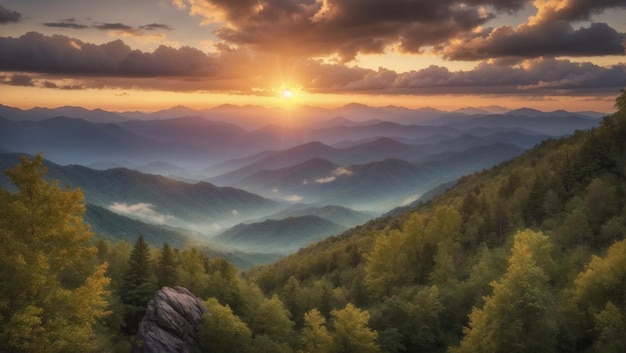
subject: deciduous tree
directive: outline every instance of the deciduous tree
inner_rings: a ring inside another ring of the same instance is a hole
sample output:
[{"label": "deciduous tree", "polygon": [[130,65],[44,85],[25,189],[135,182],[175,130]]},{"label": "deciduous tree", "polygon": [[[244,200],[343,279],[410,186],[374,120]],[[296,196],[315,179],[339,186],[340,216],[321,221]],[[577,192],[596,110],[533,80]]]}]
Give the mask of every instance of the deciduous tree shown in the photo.
[{"label": "deciduous tree", "polygon": [[5,173],[18,190],[12,194],[0,188],[0,352],[95,352],[102,341],[94,328],[98,320],[107,315],[109,278],[105,277],[106,264],[97,266],[86,265],[95,254],[95,248],[90,247],[88,243],[92,235],[82,218],[85,209],[82,192],[78,189],[62,188],[55,182],[44,181],[45,169],[41,154],[31,159],[23,156],[21,163]]}]

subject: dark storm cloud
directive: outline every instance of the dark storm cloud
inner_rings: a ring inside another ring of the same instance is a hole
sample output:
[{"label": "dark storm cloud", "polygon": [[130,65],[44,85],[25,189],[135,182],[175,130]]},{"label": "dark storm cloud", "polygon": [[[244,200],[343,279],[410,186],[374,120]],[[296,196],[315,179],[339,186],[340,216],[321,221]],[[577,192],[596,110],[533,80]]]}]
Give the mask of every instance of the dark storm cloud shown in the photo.
[{"label": "dark storm cloud", "polygon": [[150,77],[173,76],[207,76],[215,73],[215,59],[194,48],[184,47],[178,49],[162,46],[151,52],[144,52],[133,50],[120,40],[98,45],[83,42],[79,40],[60,35],[46,36],[36,32],[30,32],[18,38],[6,37],[0,37],[0,70],[29,72],[53,74],[108,76]]},{"label": "dark storm cloud", "polygon": [[83,29],[89,28],[89,26],[84,24],[76,23],[76,20],[73,18],[67,18],[69,19],[65,19],[58,22],[48,22],[43,24],[44,26],[58,28]]},{"label": "dark storm cloud", "polygon": [[15,11],[14,11],[7,9],[0,5],[0,24],[15,23],[19,22],[21,19],[21,14]]},{"label": "dark storm cloud", "polygon": [[493,58],[510,57],[528,58],[546,56],[588,56],[619,55],[625,53],[622,43],[625,39],[626,35],[618,32],[604,23],[593,23],[588,27],[575,30],[571,24],[562,21],[542,23],[535,25],[523,25],[516,29],[508,26],[501,27],[468,36],[462,41],[442,49],[445,58],[453,60],[479,60]]}]

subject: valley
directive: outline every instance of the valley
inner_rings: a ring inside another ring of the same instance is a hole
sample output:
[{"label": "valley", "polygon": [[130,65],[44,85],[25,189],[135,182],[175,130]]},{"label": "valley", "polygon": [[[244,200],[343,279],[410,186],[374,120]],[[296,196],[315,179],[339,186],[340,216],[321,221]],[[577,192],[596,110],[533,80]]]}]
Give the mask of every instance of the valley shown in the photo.
[{"label": "valley", "polygon": [[[196,244],[224,251],[237,251],[281,256],[382,215],[396,208],[416,203],[463,176],[474,173],[515,157],[546,139],[562,137],[598,125],[601,113],[543,112],[531,109],[508,110],[498,107],[447,112],[425,108],[373,107],[357,104],[351,104],[335,109],[301,107],[297,112],[251,106],[220,106],[206,111],[180,107],[151,113],[111,112],[71,107],[23,110],[0,105],[0,168],[5,170],[19,161],[19,154],[44,153],[49,178],[83,190],[88,207],[85,221],[104,239],[133,241],[141,232],[156,247],[167,241],[170,245]],[[2,175],[0,185],[7,187],[9,181]],[[258,122],[274,120],[276,124],[262,125]]]}]

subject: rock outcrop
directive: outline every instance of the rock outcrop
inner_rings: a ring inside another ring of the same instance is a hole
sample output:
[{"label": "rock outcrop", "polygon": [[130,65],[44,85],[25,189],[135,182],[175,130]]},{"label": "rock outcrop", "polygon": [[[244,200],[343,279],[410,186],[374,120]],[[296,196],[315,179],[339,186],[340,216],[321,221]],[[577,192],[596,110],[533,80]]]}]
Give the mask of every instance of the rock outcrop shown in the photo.
[{"label": "rock outcrop", "polygon": [[140,323],[134,347],[132,353],[189,353],[196,342],[198,325],[201,317],[208,311],[201,300],[184,287],[164,287],[156,292],[155,298],[148,303],[145,316]]}]

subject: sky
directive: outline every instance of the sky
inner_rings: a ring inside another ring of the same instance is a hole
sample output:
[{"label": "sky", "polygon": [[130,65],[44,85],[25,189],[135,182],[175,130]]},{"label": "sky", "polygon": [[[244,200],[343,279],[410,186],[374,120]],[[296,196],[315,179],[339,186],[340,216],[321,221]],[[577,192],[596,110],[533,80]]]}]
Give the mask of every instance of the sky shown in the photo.
[{"label": "sky", "polygon": [[354,102],[377,106],[432,107],[445,110],[494,105],[519,108],[613,111],[614,100],[626,83],[626,0],[162,0],[0,0],[0,104],[23,108],[72,105],[118,111],[151,111],[182,105],[200,109],[226,104],[294,107],[300,105],[335,107]]}]

